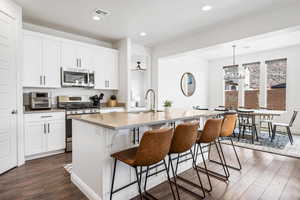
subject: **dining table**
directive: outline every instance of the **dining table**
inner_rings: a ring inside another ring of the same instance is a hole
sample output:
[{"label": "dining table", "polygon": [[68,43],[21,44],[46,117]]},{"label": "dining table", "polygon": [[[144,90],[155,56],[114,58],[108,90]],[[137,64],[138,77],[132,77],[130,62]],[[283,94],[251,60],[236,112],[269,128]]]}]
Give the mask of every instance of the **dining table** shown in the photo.
[{"label": "dining table", "polygon": [[261,122],[264,120],[271,120],[271,122],[274,118],[275,117],[281,116],[282,114],[286,113],[286,111],[280,110],[261,109],[253,109],[239,108],[238,111],[243,112],[250,112],[247,114],[251,115],[255,115],[255,119],[258,120],[257,126],[258,134],[260,133],[261,129]]}]

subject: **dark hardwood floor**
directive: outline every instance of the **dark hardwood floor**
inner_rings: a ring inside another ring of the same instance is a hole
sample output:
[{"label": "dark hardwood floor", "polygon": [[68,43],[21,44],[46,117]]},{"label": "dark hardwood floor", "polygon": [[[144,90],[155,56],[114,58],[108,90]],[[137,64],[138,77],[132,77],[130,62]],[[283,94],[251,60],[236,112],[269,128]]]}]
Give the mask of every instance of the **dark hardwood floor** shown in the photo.
[{"label": "dark hardwood floor", "polygon": [[[245,199],[254,200],[258,199],[269,200],[281,199],[294,200],[300,200],[300,160],[271,154],[245,149],[238,148],[238,152],[240,156],[243,166],[243,170],[241,172],[230,170],[231,175],[229,184],[212,178],[213,190],[207,197],[208,200],[219,199],[229,200],[240,199]],[[64,170],[63,165],[71,161],[71,154],[62,154],[54,156],[27,162],[24,166],[12,170],[0,176],[0,200],[79,200],[86,200],[87,198],[71,183],[69,174]],[[149,191],[158,198],[164,200],[171,200],[172,198],[168,183],[163,183]],[[192,180],[196,181],[195,175],[193,170],[189,170],[182,174]],[[181,191],[181,197],[185,200],[193,200],[197,198],[187,193]],[[235,163],[231,156],[232,152],[228,148],[227,152],[228,162]],[[211,163],[208,166],[215,170],[220,170],[220,167]],[[201,175],[203,181],[207,184],[205,176]]]}]

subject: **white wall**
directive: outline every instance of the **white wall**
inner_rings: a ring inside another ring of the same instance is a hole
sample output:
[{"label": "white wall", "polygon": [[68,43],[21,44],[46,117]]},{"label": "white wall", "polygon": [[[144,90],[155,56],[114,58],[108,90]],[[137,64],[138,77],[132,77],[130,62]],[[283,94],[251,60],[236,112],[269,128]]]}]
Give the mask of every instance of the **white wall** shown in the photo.
[{"label": "white wall", "polygon": [[[162,109],[163,102],[166,100],[172,100],[174,108],[191,108],[198,105],[202,107],[208,107],[208,100],[207,89],[208,89],[207,68],[208,62],[195,56],[180,56],[180,57],[160,59],[159,61],[158,76],[158,105],[159,109]],[[190,72],[195,76],[196,82],[196,90],[194,94],[190,97],[184,96],[181,90],[180,83],[182,75],[186,72]]]},{"label": "white wall", "polygon": [[206,28],[201,30],[196,33],[182,36],[152,47],[152,86],[157,92],[158,88],[157,72],[158,74],[158,60],[163,57],[179,54],[185,52],[203,48],[250,37],[280,30],[300,25],[300,17],[299,13],[300,1],[288,6],[278,8],[274,8],[266,10],[243,17],[237,18],[215,25]]},{"label": "white wall", "polygon": [[112,48],[112,43],[107,42],[94,39],[78,35],[61,31],[46,27],[28,23],[23,23],[23,29],[29,30],[31,31],[38,32],[54,36],[72,40],[78,41],[91,44],[105,47]]},{"label": "white wall", "polygon": [[[269,51],[261,52],[253,54],[238,56],[236,62],[241,65],[241,64],[254,62],[261,61],[261,78],[266,77],[264,75],[265,61],[268,60],[283,58],[287,58],[287,90],[286,103],[288,112],[277,120],[287,122],[290,120],[293,110],[300,110],[300,86],[299,81],[300,67],[300,45],[291,47]],[[210,108],[214,108],[220,105],[224,105],[224,84],[223,75],[224,75],[222,67],[228,65],[232,64],[232,58],[223,58],[225,59],[213,60],[208,62],[209,70],[208,92],[209,104]],[[300,133],[300,117],[299,115],[295,122],[295,128],[297,133]],[[266,80],[261,79],[261,85]],[[261,103],[265,100],[260,99]],[[264,91],[261,89],[262,93]]]}]

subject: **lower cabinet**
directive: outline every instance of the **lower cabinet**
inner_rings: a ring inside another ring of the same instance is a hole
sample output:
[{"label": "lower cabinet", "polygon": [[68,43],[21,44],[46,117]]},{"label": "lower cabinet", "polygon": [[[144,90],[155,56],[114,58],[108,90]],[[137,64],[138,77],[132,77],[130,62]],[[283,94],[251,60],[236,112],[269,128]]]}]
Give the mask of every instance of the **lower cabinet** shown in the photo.
[{"label": "lower cabinet", "polygon": [[65,112],[59,113],[51,113],[25,114],[25,124],[24,128],[25,132],[25,155],[27,158],[31,156],[41,155],[37,157],[43,157],[43,154],[47,155],[52,152],[65,149]]}]

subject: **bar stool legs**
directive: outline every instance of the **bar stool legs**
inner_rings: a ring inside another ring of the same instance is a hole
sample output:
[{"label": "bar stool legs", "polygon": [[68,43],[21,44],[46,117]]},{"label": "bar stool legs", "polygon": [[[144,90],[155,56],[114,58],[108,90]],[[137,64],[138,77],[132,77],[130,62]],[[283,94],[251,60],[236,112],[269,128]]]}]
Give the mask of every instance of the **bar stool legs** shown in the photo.
[{"label": "bar stool legs", "polygon": [[[146,176],[145,178],[144,191],[146,199],[148,195],[150,197],[153,199],[158,200],[158,199],[148,192],[147,191],[147,182],[149,175],[149,166],[148,165],[146,172]],[[174,200],[176,200],[175,194],[172,186],[171,181],[169,174],[169,171],[167,166],[165,160],[163,160],[164,168],[165,166],[165,171],[166,171],[169,184],[169,185],[171,189]]]},{"label": "bar stool legs", "polygon": [[[229,168],[240,171],[242,168],[240,160],[238,154],[237,154],[235,146],[231,137],[230,136],[231,145],[233,148],[237,162],[238,162],[238,167],[237,167],[230,165],[227,164],[225,158],[224,154],[223,153],[223,158],[226,166],[228,167],[226,168]],[[222,163],[219,162],[211,159],[210,156],[210,152],[208,153],[209,157],[208,157],[211,162],[221,165]],[[221,142],[220,144],[219,142],[220,146],[220,148],[223,152],[222,147]]]},{"label": "bar stool legs", "polygon": [[117,160],[115,157],[114,162],[113,174],[111,187],[110,200],[112,200],[112,196],[114,192],[113,187],[114,189],[114,184],[115,176],[116,168]]},{"label": "bar stool legs", "polygon": [[[171,155],[169,155],[169,165],[171,165],[171,169],[173,174],[174,182],[172,180],[171,183],[175,184],[177,195],[178,199],[180,199],[179,191],[178,188],[180,188],[196,196],[201,198],[201,199],[205,198],[206,194],[205,193],[206,191],[209,192],[211,191],[211,184],[209,189],[204,188],[203,184],[200,177],[198,170],[194,168],[200,185],[196,184],[193,182],[182,177],[177,174],[180,155],[179,153],[176,162],[176,168],[174,171],[174,167],[173,167]],[[194,192],[179,184],[178,185],[177,179],[178,179],[188,184],[201,190],[202,194],[203,195],[200,195]],[[190,154],[192,157],[193,166],[196,166],[196,161],[193,153],[191,149],[190,151]],[[209,182],[210,184],[210,179]]]},{"label": "bar stool legs", "polygon": [[[203,162],[205,167],[204,168],[197,165],[196,167],[199,171],[203,173],[207,173],[211,176],[220,180],[225,181],[227,182],[229,177],[229,171],[226,166],[224,162],[217,143],[218,142],[214,141],[214,145],[215,145],[217,150],[218,156],[221,162],[219,163],[221,164],[224,171],[224,174],[222,174],[212,171],[207,168],[206,162],[203,156],[203,151],[201,145],[202,144],[198,144],[201,151]],[[196,153],[197,155],[198,153],[198,149]],[[209,144],[210,146],[212,145],[210,144]]]}]

